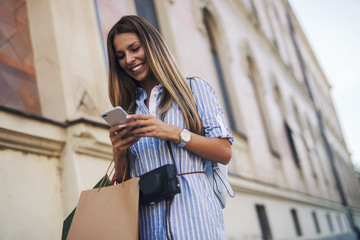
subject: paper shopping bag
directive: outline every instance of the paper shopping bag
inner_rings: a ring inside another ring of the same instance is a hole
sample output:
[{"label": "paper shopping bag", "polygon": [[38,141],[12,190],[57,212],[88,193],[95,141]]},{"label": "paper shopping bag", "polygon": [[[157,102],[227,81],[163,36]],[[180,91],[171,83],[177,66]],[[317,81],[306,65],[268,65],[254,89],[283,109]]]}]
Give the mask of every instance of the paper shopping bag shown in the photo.
[{"label": "paper shopping bag", "polygon": [[[68,216],[64,221],[63,224],[62,240],[66,240],[67,238],[68,233],[73,219],[74,213],[75,215],[76,207]],[[94,186],[94,188],[98,188],[101,186],[110,186],[112,185],[110,180],[108,176],[109,175],[105,175],[104,177],[100,179],[98,183]]]},{"label": "paper shopping bag", "polygon": [[139,233],[138,234],[139,191],[138,178],[133,178],[123,183],[98,189],[86,190],[81,193],[77,208],[75,212],[67,238],[69,240],[80,240],[78,239],[95,240],[134,239],[138,239]]},{"label": "paper shopping bag", "polygon": [[[63,230],[61,238],[61,240],[66,240],[72,221],[73,220],[76,209],[76,207],[67,217],[64,221],[63,226]],[[106,186],[111,186],[111,183],[109,178],[108,175],[105,175],[104,177],[100,179],[100,180],[94,187],[94,188],[98,188],[101,186],[99,185]]]}]

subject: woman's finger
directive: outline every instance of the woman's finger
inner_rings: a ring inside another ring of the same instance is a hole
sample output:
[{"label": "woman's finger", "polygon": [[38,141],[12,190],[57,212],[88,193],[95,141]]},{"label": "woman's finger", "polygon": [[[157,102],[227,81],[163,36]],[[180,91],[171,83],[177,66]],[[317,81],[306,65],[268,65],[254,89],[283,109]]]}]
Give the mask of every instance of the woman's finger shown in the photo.
[{"label": "woman's finger", "polygon": [[138,137],[132,134],[128,136],[129,137],[124,138],[121,140],[123,145],[126,145],[133,141],[133,140],[138,138]]},{"label": "woman's finger", "polygon": [[136,138],[138,137],[135,138],[126,145],[123,147],[126,147],[126,149],[129,148],[140,140],[140,138]]},{"label": "woman's finger", "polygon": [[144,127],[136,128],[129,132],[132,134],[137,135],[145,133],[150,133],[155,131],[157,129],[153,127],[155,126],[148,126]]},{"label": "woman's finger", "polygon": [[[126,128],[120,127],[120,130],[116,131],[117,128],[115,126],[113,130],[111,127],[110,134],[110,140],[114,146],[117,142],[124,140],[123,139],[125,135],[130,134],[131,128]],[[114,130],[115,128],[115,132]]]},{"label": "woman's finger", "polygon": [[136,116],[144,116],[143,118],[139,119],[134,119],[134,121],[127,122],[124,127],[137,128],[152,125],[154,125],[162,123],[162,121],[150,115],[133,115]]},{"label": "woman's finger", "polygon": [[109,129],[109,133],[110,137],[112,137],[118,134],[120,130],[121,131],[125,126],[125,124],[120,124],[122,125],[117,125],[112,127]]},{"label": "woman's finger", "polygon": [[155,117],[151,116],[153,115],[139,114],[130,114],[132,115],[127,115],[126,119],[127,117],[127,119],[136,120],[147,120]]},{"label": "woman's finger", "polygon": [[127,128],[140,128],[146,126],[152,125],[155,123],[151,120],[144,120],[140,119],[142,120],[137,120],[126,123],[125,126]]},{"label": "woman's finger", "polygon": [[126,150],[127,149],[137,142],[138,142],[140,138],[136,137],[138,136],[131,136],[129,137],[116,143],[114,146],[117,150],[122,151]]}]

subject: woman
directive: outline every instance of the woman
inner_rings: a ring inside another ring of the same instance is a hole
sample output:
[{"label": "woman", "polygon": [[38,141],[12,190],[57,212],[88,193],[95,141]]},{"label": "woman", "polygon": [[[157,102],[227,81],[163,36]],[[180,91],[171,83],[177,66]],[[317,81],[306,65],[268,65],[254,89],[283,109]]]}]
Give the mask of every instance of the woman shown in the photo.
[{"label": "woman", "polygon": [[[120,106],[132,115],[128,116],[131,121],[121,125],[115,126],[110,129],[110,138],[113,145],[116,175],[118,180],[125,176],[132,177],[141,175],[165,164],[174,163],[169,152],[172,151],[179,176],[179,181],[181,193],[176,195],[171,203],[170,214],[166,215],[166,201],[161,201],[153,205],[140,205],[139,223],[141,239],[165,239],[169,237],[176,239],[225,239],[224,223],[221,207],[209,184],[204,171],[209,160],[225,164],[229,163],[231,156],[231,145],[233,138],[227,128],[223,112],[217,101],[215,94],[211,86],[202,79],[194,78],[189,82],[181,73],[159,33],[145,20],[137,16],[124,16],[115,24],[109,32],[107,40],[109,67],[109,97],[113,106]],[[171,142],[171,150],[167,146],[166,141]],[[131,133],[130,137],[123,138],[127,133]]]}]

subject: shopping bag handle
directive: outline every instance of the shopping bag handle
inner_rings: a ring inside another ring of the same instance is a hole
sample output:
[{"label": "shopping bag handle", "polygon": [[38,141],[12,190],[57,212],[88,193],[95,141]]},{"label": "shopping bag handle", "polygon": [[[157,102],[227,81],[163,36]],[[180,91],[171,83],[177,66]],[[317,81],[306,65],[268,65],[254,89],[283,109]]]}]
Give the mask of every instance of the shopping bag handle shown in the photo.
[{"label": "shopping bag handle", "polygon": [[[108,176],[108,173],[111,166],[114,161],[114,160],[113,158],[109,165],[105,175],[106,176]],[[102,188],[104,183],[105,177],[102,179],[102,180],[98,189],[98,193],[99,192],[101,188]],[[115,166],[114,166],[110,173],[110,176],[114,170]]]},{"label": "shopping bag handle", "polygon": [[[109,165],[105,175],[105,176],[110,176],[109,177],[110,180],[110,177],[114,171],[115,167],[115,163],[111,171],[110,170],[110,174],[108,175],[109,170],[111,166],[114,161],[114,160],[113,158]],[[122,179],[122,185],[123,185],[122,187],[124,188],[124,185],[127,168],[127,166],[126,164]],[[98,193],[102,187],[105,185],[103,185],[104,183],[105,177],[102,180],[98,189]],[[115,178],[115,174],[114,172],[114,177],[112,178]]]},{"label": "shopping bag handle", "polygon": [[[122,179],[122,187],[124,188],[125,177],[126,177],[127,166],[126,164]],[[118,182],[116,178],[116,174],[114,174],[112,182],[114,183],[115,186],[115,182]]]}]

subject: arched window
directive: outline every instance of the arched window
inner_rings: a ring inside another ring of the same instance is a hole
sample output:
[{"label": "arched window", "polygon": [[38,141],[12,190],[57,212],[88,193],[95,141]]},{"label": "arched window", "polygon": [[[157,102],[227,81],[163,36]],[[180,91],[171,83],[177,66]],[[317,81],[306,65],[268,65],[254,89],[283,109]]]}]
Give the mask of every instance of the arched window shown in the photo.
[{"label": "arched window", "polygon": [[271,123],[270,115],[268,114],[268,110],[266,106],[266,103],[264,91],[264,87],[262,83],[260,75],[253,57],[250,54],[247,58],[248,72],[248,76],[254,93],[256,104],[258,108],[261,120],[263,125],[266,138],[269,149],[273,156],[280,158],[280,153],[279,155],[277,140],[273,131],[273,127]]},{"label": "arched window", "polygon": [[225,107],[226,113],[230,127],[233,130],[242,136],[246,138],[238,126],[239,124],[236,122],[234,112],[231,106],[230,96],[226,86],[225,78],[223,72],[220,59],[220,52],[218,51],[216,37],[218,34],[217,26],[211,14],[208,9],[204,8],[203,13],[204,24],[206,29],[211,49],[211,53],[214,65],[219,83]]},{"label": "arched window", "polygon": [[294,102],[293,103],[293,109],[294,115],[298,129],[295,133],[294,129],[291,129],[289,125],[285,126],[287,127],[288,136],[293,156],[295,163],[299,170],[301,170],[301,166],[300,159],[301,161],[299,154],[297,150],[296,138],[302,138],[302,130],[300,117],[297,106],[296,106]]},{"label": "arched window", "polygon": [[286,119],[286,110],[284,102],[280,88],[276,82],[273,85],[273,89],[275,100],[278,105],[281,115],[283,120]]}]

